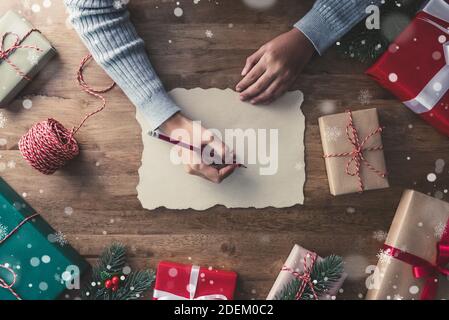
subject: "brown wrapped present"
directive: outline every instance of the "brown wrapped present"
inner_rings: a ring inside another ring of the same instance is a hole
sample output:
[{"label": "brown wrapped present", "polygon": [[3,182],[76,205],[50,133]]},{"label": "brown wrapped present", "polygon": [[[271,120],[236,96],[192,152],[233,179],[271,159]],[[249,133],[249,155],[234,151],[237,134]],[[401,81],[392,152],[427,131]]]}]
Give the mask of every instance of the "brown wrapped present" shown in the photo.
[{"label": "brown wrapped present", "polygon": [[[267,297],[267,300],[281,300],[284,289],[296,278],[297,278],[302,280],[306,275],[312,276],[311,271],[315,262],[320,262],[324,259],[312,252],[296,244],[295,244],[275,282]],[[324,294],[314,297],[310,297],[310,299],[328,300],[335,296],[342,285],[347,276],[347,274],[343,271],[343,267],[341,266],[342,271],[339,277],[333,280],[329,290]],[[308,282],[303,280],[304,287],[299,290],[305,291],[305,286],[314,286],[314,279],[310,278]],[[308,290],[313,293],[313,290]]]},{"label": "brown wrapped present", "polygon": [[367,283],[369,290],[366,299],[449,299],[449,285],[447,265],[449,261],[449,234],[447,230],[449,215],[449,203],[437,199],[412,190],[406,190],[403,195],[389,231],[384,247],[379,253],[379,262],[373,276],[374,281]]},{"label": "brown wrapped present", "polygon": [[330,190],[331,194],[335,196],[345,194],[389,187],[383,150],[381,135],[382,129],[379,125],[378,117],[376,109],[368,109],[354,112],[349,111],[339,114],[324,116],[319,118],[319,125]]}]

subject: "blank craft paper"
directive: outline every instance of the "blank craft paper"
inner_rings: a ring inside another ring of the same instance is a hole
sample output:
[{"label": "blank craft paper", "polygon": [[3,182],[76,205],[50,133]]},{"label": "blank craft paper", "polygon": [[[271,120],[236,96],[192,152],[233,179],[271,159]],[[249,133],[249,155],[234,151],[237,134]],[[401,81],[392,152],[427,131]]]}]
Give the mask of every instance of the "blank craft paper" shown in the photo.
[{"label": "blank craft paper", "polygon": [[[142,164],[139,170],[138,198],[144,208],[152,210],[162,206],[171,209],[189,209],[202,210],[218,205],[223,205],[229,208],[243,208],[288,207],[298,204],[303,204],[304,199],[303,188],[305,180],[304,142],[305,119],[301,109],[303,94],[299,91],[289,92],[270,105],[256,106],[240,101],[237,93],[231,90],[207,89],[175,89],[169,93],[174,100],[182,109],[184,114],[194,120],[201,120],[202,127],[219,130],[225,137],[225,129],[249,129],[259,132],[266,131],[266,140],[262,139],[263,135],[257,135],[258,141],[265,141],[265,158],[253,164],[247,164],[247,169],[239,168],[229,177],[220,184],[214,184],[195,176],[188,175],[185,171],[183,165],[174,164],[169,158],[172,145],[149,136],[149,127],[142,115],[137,112],[137,119],[142,128],[143,147]],[[273,166],[276,157],[270,154],[271,143],[276,143],[277,166]],[[276,141],[269,133],[276,131],[278,136]],[[270,167],[265,159],[271,159]],[[260,175],[265,170],[265,175]]]}]

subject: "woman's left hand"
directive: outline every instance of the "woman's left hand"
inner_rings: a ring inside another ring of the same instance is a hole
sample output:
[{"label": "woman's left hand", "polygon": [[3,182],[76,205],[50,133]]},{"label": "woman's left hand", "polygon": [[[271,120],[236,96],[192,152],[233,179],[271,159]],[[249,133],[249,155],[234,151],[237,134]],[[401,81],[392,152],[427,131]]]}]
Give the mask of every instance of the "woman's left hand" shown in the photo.
[{"label": "woman's left hand", "polygon": [[309,39],[297,28],[293,29],[277,37],[261,47],[257,52],[247,58],[246,64],[242,72],[243,79],[236,85],[236,91],[240,93],[241,100],[245,101],[249,100],[253,104],[264,104],[269,103],[276,99],[289,89],[296,80],[304,67],[312,57],[315,50]]}]

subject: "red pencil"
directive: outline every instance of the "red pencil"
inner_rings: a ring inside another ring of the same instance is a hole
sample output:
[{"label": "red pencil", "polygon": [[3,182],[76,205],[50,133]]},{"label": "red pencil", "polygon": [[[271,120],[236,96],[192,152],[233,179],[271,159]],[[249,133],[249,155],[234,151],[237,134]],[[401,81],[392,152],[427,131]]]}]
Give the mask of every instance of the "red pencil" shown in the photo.
[{"label": "red pencil", "polygon": [[[189,150],[194,151],[200,154],[202,153],[203,149],[194,146],[178,140],[172,138],[164,134],[154,131],[150,131],[149,134],[153,137],[169,143],[175,145],[181,146],[181,147]],[[238,167],[247,168],[246,166],[242,164],[238,164]]]}]

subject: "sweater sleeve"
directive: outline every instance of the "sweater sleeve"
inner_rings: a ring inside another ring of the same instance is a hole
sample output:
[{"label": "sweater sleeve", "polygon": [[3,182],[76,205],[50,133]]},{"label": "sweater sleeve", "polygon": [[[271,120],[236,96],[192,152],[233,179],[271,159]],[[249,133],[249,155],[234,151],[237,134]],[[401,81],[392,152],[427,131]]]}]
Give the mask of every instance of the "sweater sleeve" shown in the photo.
[{"label": "sweater sleeve", "polygon": [[320,55],[351,29],[367,15],[365,11],[369,5],[380,5],[383,0],[317,0],[311,10],[301,19],[295,25],[312,43]]},{"label": "sweater sleeve", "polygon": [[129,18],[129,13],[122,2],[113,0],[64,0],[69,12],[72,24],[95,59],[124,92],[149,123],[151,130],[155,130],[169,118],[180,110],[167,94],[148,58],[143,41],[138,35]]}]

